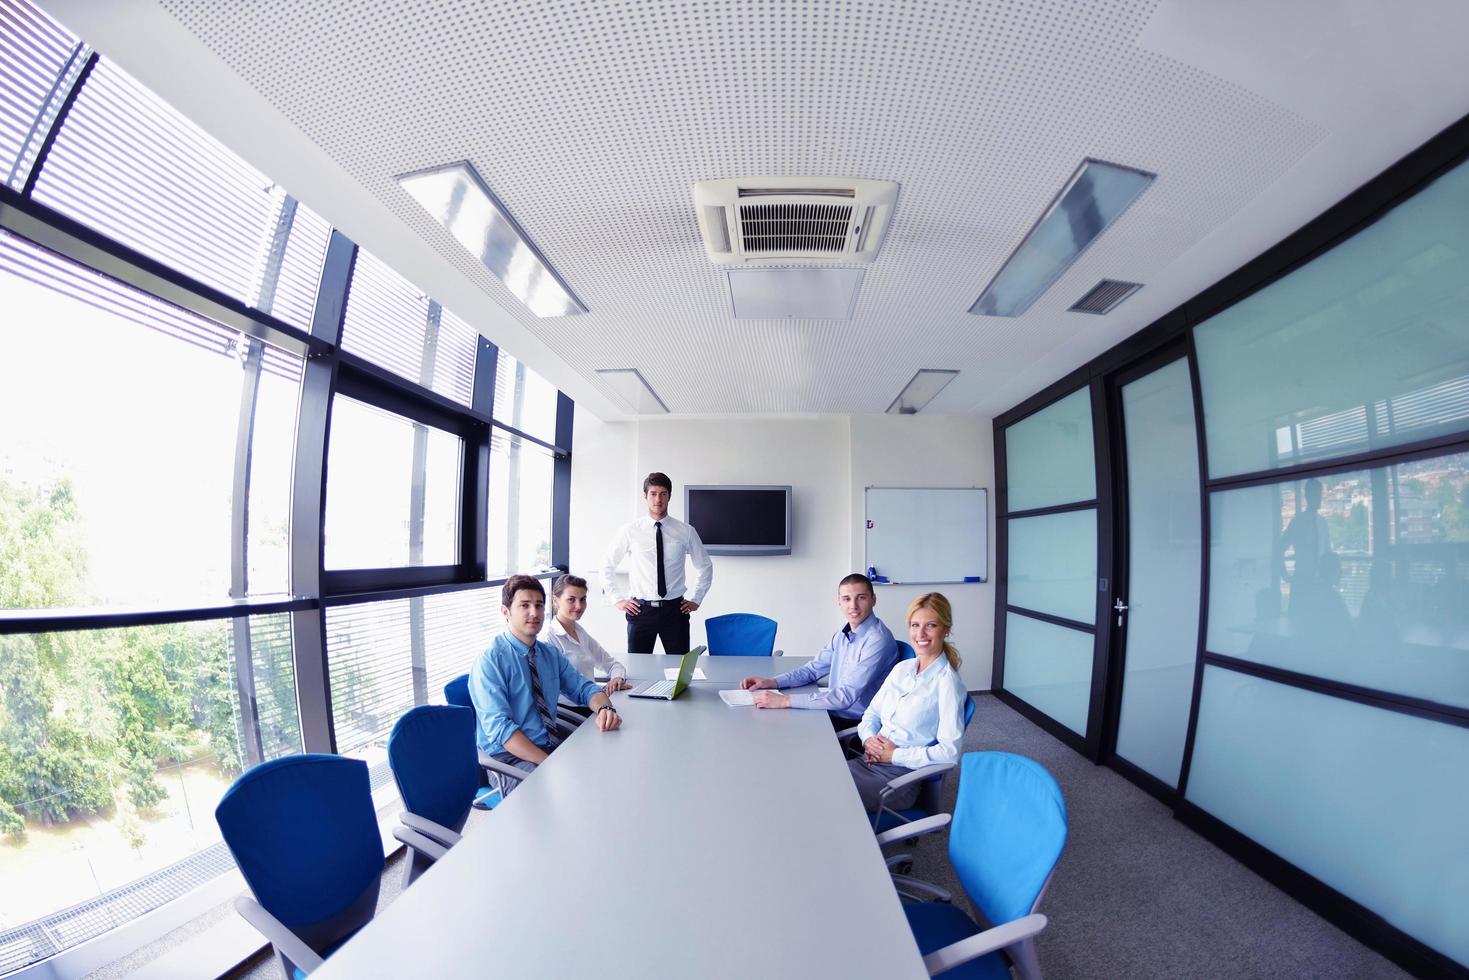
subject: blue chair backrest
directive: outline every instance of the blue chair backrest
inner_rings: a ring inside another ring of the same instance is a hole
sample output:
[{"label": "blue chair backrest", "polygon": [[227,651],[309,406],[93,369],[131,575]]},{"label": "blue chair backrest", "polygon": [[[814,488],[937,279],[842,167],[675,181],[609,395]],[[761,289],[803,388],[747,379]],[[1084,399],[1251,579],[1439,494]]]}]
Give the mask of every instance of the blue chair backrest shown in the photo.
[{"label": "blue chair backrest", "polygon": [[319,951],[355,930],[372,917],[385,859],[372,801],[368,767],[364,761],[325,754],[297,754],[259,764],[238,777],[218,803],[215,813],[223,838],[259,905]]},{"label": "blue chair backrest", "polygon": [[972,695],[966,695],[966,700],[964,708],[964,726],[966,730],[971,721],[976,709],[976,705]]},{"label": "blue chair backrest", "polygon": [[916,658],[916,653],[909,643],[902,641],[896,641],[899,662]]},{"label": "blue chair backrest", "polygon": [[1004,923],[1030,914],[1065,845],[1068,824],[1062,791],[1048,771],[1032,759],[1005,752],[976,752],[963,755],[960,765],[960,780],[950,832],[949,860],[970,898],[990,923]]},{"label": "blue chair backrest", "polygon": [[388,741],[388,758],[403,801],[407,810],[457,832],[462,829],[479,783],[479,766],[474,737],[476,712],[466,707],[423,705],[409,710],[395,724]]},{"label": "blue chair backrest", "polygon": [[733,613],[710,618],[705,624],[709,655],[769,656],[773,654],[778,622],[760,615],[745,613]]},{"label": "blue chair backrest", "polygon": [[447,704],[464,707],[473,707],[472,699],[469,692],[469,677],[468,673],[455,677],[444,685],[443,692]]}]

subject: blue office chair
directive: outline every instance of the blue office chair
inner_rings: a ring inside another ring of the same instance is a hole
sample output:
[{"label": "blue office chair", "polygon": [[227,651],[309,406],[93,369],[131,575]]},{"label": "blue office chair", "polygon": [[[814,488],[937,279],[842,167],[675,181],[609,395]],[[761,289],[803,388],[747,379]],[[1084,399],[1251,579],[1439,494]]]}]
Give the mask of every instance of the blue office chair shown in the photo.
[{"label": "blue office chair", "polygon": [[731,655],[740,656],[774,656],[774,645],[778,625],[776,621],[757,614],[743,613],[733,613],[709,618],[705,623],[708,651],[711,656]]},{"label": "blue office chair", "polygon": [[906,660],[916,659],[916,653],[912,646],[908,643],[903,641],[896,641],[898,653],[898,659],[900,662]]},{"label": "blue office chair", "polygon": [[238,777],[221,799],[214,813],[223,838],[253,895],[236,898],[236,909],[271,942],[287,978],[305,977],[374,916],[385,858],[373,804],[366,762],[327,754],[300,754],[261,763]]},{"label": "blue office chair", "polygon": [[[486,775],[493,774],[501,780],[508,779],[516,783],[524,780],[530,773],[501,762],[484,752],[478,752],[479,764]],[[469,674],[463,674],[452,679],[444,685],[443,691],[447,704],[460,707],[475,708],[469,690]],[[476,796],[473,805],[479,809],[491,809],[501,801],[502,795],[499,785],[486,778],[482,783],[482,789]],[[585,719],[572,715],[573,721],[566,716],[572,714],[558,704],[558,722],[564,734],[568,734]]]},{"label": "blue office chair", "polygon": [[[974,906],[992,926],[983,930],[961,910],[946,902],[904,903],[903,908],[931,976],[941,976],[955,980],[1009,980],[1010,974],[998,950],[1005,949],[1021,980],[1041,980],[1033,938],[1046,926],[1047,918],[1036,912],[1066,842],[1068,827],[1066,808],[1059,786],[1045,768],[1030,758],[1004,752],[975,752],[962,756],[959,790],[949,835],[949,861]],[[896,829],[879,837],[879,844],[916,832],[930,833],[951,822],[948,814],[940,814],[912,826]]]},{"label": "blue office chair", "polygon": [[480,769],[474,744],[475,715],[473,710],[458,706],[421,705],[405,713],[394,726],[387,745],[389,762],[406,810],[400,816],[401,826],[394,829],[394,836],[411,850],[405,865],[404,888],[459,841],[472,804],[480,788]]}]

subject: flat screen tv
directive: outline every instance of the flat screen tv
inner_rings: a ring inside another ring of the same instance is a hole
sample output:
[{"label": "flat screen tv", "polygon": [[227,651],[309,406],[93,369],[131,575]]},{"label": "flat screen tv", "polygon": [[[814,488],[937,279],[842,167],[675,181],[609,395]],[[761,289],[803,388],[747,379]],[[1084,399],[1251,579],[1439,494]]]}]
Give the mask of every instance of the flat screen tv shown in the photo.
[{"label": "flat screen tv", "polygon": [[685,518],[698,532],[710,555],[791,555],[791,486],[776,486],[685,485]]}]

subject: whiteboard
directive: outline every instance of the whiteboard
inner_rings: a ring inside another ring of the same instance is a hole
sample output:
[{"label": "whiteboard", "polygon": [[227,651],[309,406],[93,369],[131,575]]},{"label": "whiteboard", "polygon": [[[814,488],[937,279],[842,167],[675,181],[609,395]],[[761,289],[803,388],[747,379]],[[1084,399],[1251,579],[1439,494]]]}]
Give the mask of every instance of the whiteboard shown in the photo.
[{"label": "whiteboard", "polygon": [[865,567],[876,569],[879,582],[918,584],[987,581],[987,488],[911,488],[867,487],[866,492]]}]

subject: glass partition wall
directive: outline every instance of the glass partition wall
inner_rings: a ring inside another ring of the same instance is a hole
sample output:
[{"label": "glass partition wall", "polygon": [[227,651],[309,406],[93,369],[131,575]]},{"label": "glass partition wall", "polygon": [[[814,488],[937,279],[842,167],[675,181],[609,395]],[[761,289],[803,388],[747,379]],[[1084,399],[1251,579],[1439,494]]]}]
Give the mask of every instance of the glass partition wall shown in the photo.
[{"label": "glass partition wall", "polygon": [[995,689],[1001,698],[1098,762],[1109,764],[1174,808],[1180,818],[1352,933],[1421,975],[1469,975],[1469,850],[1462,845],[1469,807],[1469,225],[1469,121],[1465,119],[1237,274],[995,421],[999,513]]},{"label": "glass partition wall", "polygon": [[394,803],[383,746],[394,720],[412,705],[433,702],[501,628],[497,585],[513,572],[549,575],[566,562],[572,401],[249,165],[25,0],[0,0],[0,420],[0,924],[0,973],[9,973],[98,937],[184,895],[200,894],[234,867],[212,819],[220,794],[245,767],[294,752],[339,752],[368,760],[379,805]]}]

